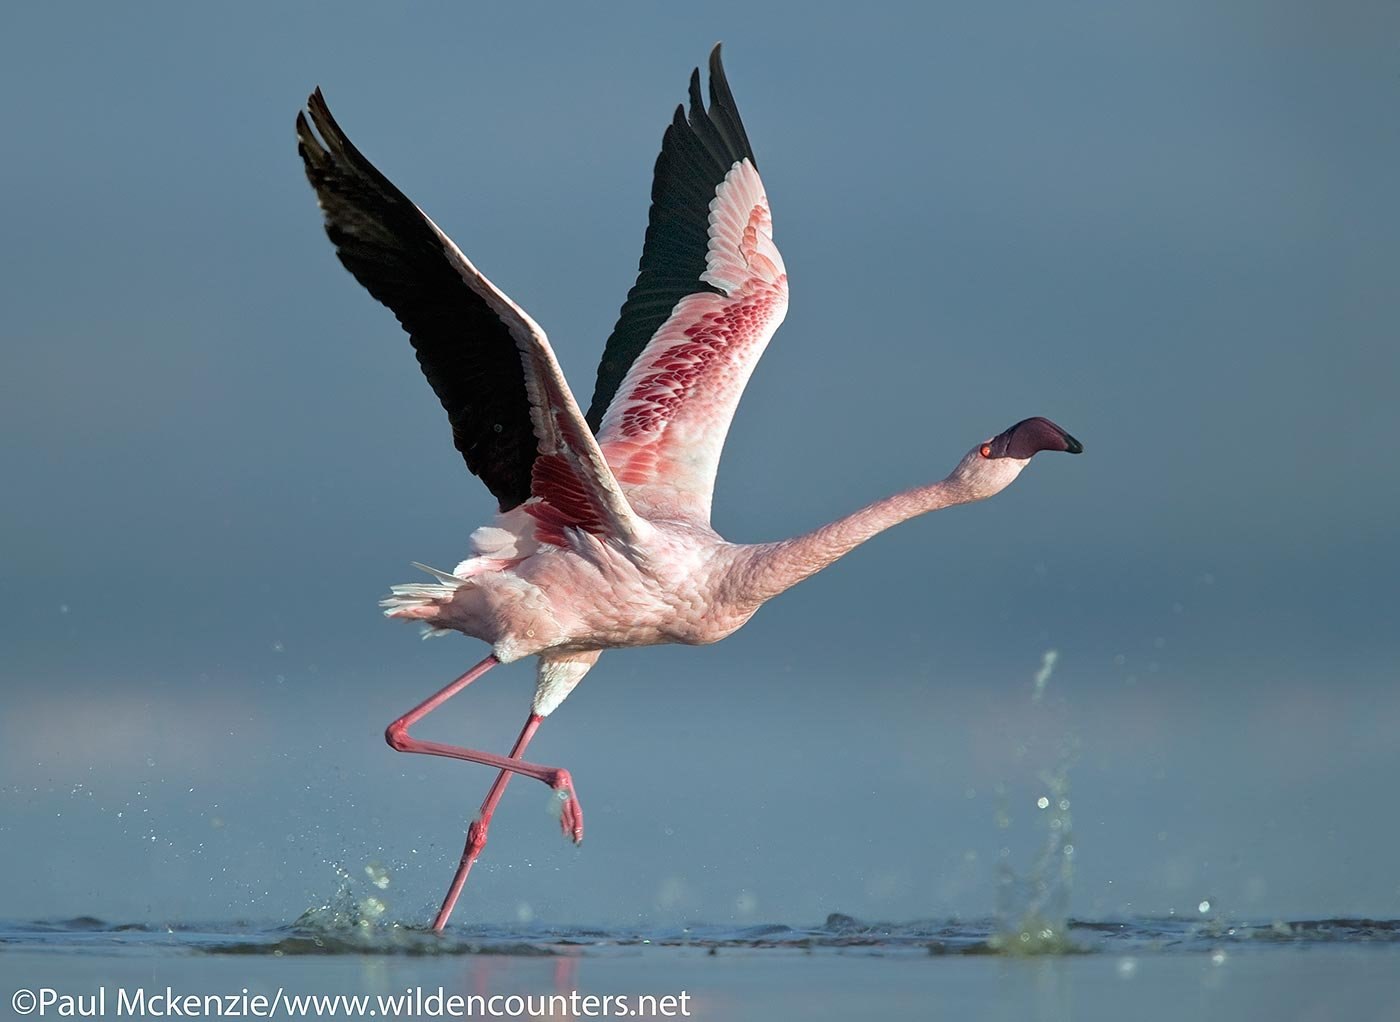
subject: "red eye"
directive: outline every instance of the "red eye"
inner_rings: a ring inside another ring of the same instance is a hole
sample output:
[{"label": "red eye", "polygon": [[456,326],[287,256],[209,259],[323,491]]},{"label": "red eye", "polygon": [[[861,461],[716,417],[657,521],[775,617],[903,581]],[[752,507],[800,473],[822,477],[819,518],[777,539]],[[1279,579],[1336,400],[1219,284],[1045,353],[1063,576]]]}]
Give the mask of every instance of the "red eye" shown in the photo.
[{"label": "red eye", "polygon": [[988,444],[983,444],[980,449],[980,455],[984,458],[989,458],[991,454],[991,446]]}]

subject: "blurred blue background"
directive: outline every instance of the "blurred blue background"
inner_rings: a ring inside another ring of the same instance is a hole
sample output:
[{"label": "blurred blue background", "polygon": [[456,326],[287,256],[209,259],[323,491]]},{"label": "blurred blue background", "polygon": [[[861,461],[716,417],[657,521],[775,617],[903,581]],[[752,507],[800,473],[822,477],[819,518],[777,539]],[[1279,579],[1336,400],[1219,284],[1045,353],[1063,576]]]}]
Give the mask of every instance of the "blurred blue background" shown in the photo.
[{"label": "blurred blue background", "polygon": [[[1067,776],[1073,808],[1076,916],[1217,912],[1243,917],[1400,916],[1394,784],[1400,770],[1396,404],[1400,10],[1391,4],[714,4],[28,5],[7,10],[0,33],[0,177],[7,249],[0,358],[0,841],[8,916],[167,920],[290,919],[380,862],[395,917],[425,923],[445,888],[488,771],[387,750],[382,726],[485,654],[472,639],[419,643],[415,629],[382,620],[375,601],[418,560],[450,567],[494,504],[463,466],[397,324],[336,263],[294,149],[293,115],[318,83],[353,140],[544,326],[582,399],[637,263],[659,137],[694,67],[718,38],[765,179],[792,285],[792,308],[740,406],[717,486],[716,527],[736,541],[779,539],[946,471],[974,443],[1026,415],[1048,414],[1086,442],[1082,458],[1044,457],[1005,495],[899,527],[775,602],[720,646],[611,652],[541,732],[532,753],[574,771],[589,833],[577,851],[559,837],[542,785],[514,784],[456,920],[812,922],[833,911],[891,919],[991,914],[999,865],[1025,870],[1044,833],[1046,778]],[[420,728],[423,736],[504,750],[528,711],[532,665],[499,669]],[[1044,699],[1032,700],[1033,677],[1056,651]]]}]

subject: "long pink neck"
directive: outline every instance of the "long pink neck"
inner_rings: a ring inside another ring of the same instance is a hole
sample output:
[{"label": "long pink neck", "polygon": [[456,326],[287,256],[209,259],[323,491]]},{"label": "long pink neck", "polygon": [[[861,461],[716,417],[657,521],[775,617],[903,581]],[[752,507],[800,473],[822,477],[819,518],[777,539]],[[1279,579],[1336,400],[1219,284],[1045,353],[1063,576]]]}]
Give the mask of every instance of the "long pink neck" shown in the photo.
[{"label": "long pink neck", "polygon": [[858,546],[886,529],[917,516],[947,507],[979,500],[992,494],[977,492],[960,480],[951,478],[905,491],[875,502],[849,515],[806,534],[784,541],[745,547],[736,567],[737,602],[752,603],[753,608],[818,572]]}]

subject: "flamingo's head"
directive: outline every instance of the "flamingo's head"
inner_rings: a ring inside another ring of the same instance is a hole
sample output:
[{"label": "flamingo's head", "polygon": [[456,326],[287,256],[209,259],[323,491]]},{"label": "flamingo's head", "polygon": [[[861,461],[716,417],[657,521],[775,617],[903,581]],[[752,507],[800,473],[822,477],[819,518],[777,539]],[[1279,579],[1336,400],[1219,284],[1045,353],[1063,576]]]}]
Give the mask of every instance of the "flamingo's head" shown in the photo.
[{"label": "flamingo's head", "polygon": [[1084,450],[1082,444],[1052,421],[1043,417],[1033,417],[1021,421],[975,447],[962,459],[952,476],[972,491],[972,500],[989,497],[1009,485],[1029,463],[1032,457],[1040,451],[1056,451],[1077,454]]}]

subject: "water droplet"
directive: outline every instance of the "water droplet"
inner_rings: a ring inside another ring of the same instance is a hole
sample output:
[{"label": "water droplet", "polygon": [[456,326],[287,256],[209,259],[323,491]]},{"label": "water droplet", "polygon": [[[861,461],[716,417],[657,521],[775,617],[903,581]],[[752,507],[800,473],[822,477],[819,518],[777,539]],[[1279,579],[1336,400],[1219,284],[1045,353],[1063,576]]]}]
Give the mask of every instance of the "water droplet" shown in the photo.
[{"label": "water droplet", "polygon": [[1043,655],[1042,664],[1034,679],[1034,685],[1032,701],[1038,702],[1042,697],[1049,680],[1052,674],[1059,655],[1056,649],[1048,649]]},{"label": "water droplet", "polygon": [[1037,807],[1043,810],[1049,807],[1050,802],[1048,798],[1042,795],[1037,801]]},{"label": "water droplet", "polygon": [[1211,903],[1209,899],[1203,899],[1198,905],[1198,912],[1204,914],[1210,911],[1211,907]]},{"label": "water droplet", "polygon": [[1224,950],[1216,949],[1211,955],[1211,962],[1217,966],[1223,965],[1227,959],[1227,955]]}]

